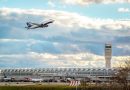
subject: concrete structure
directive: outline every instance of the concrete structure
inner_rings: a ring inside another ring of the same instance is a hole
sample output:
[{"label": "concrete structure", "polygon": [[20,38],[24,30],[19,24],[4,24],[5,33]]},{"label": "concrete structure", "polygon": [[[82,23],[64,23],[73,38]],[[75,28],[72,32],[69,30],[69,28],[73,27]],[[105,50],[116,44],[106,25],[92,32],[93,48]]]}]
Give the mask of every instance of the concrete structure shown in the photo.
[{"label": "concrete structure", "polygon": [[112,45],[110,44],[105,44],[105,58],[106,64],[106,68],[111,68],[111,63],[112,51]]}]

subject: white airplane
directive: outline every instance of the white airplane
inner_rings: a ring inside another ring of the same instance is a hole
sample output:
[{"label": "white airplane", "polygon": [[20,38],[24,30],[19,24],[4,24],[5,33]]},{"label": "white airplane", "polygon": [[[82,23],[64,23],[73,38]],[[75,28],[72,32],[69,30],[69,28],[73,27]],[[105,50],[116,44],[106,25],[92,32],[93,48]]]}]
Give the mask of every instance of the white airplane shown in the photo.
[{"label": "white airplane", "polygon": [[48,27],[48,23],[49,24],[54,22],[54,20],[51,20],[47,21],[44,23],[39,24],[30,22],[25,23],[27,24],[27,27],[24,28],[30,29],[43,28]]},{"label": "white airplane", "polygon": [[11,78],[3,78],[4,81],[11,81]]},{"label": "white airplane", "polygon": [[42,82],[44,80],[42,79],[33,78],[29,81],[36,82]]}]

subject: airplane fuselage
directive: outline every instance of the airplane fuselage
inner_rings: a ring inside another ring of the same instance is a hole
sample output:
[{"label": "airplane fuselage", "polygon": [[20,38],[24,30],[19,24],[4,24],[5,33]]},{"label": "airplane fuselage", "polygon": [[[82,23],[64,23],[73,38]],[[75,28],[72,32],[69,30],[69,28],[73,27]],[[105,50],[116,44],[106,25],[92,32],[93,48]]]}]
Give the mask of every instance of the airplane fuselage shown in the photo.
[{"label": "airplane fuselage", "polygon": [[43,28],[44,27],[48,27],[48,25],[40,24],[39,27]]}]

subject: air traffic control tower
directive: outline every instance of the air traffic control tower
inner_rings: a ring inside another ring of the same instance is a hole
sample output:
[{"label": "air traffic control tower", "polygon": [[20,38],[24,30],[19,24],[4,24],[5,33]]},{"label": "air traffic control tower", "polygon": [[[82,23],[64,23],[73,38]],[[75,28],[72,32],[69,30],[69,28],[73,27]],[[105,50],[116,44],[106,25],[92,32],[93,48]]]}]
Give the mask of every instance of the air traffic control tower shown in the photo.
[{"label": "air traffic control tower", "polygon": [[106,64],[106,68],[111,68],[111,63],[112,51],[112,45],[110,44],[105,44],[105,58]]}]

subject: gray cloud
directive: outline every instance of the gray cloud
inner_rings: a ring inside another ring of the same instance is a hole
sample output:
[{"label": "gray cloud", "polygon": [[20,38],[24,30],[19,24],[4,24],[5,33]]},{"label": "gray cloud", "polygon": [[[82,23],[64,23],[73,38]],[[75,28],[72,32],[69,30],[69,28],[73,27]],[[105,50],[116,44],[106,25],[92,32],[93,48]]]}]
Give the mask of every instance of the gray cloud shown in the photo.
[{"label": "gray cloud", "polygon": [[[84,68],[89,67],[87,68],[94,67],[103,67],[101,68],[105,67],[105,61],[103,56],[101,56],[89,53],[85,53],[71,54],[57,54],[41,53],[30,52],[27,54],[20,54],[6,55],[8,54],[4,55],[0,55],[0,58],[1,64],[4,68],[4,64],[6,67],[25,67],[23,68],[28,67],[32,68],[41,67],[86,67]],[[129,56],[119,56],[117,57],[112,57],[112,67],[116,67],[121,61],[122,63],[124,59],[125,60],[129,58],[130,58]],[[10,59],[13,62],[11,63],[10,64]],[[26,56],[26,60],[25,58]],[[8,66],[6,66],[7,64]]]},{"label": "gray cloud", "polygon": [[[117,43],[115,40],[121,37],[125,37],[129,36],[130,32],[129,30],[130,28],[129,21],[115,21],[111,19],[101,20],[103,19],[95,19],[84,16],[82,16],[76,13],[71,13],[62,11],[50,10],[42,10],[32,9],[28,10],[12,8],[3,8],[1,9],[0,10],[1,14],[0,15],[0,19],[2,22],[0,23],[1,31],[0,38],[20,39],[28,39],[28,42],[24,42],[23,45],[25,47],[18,47],[20,45],[13,45],[14,47],[17,46],[17,47],[16,51],[17,50],[21,49],[26,52],[29,50],[40,52],[48,52],[66,53],[83,52],[88,51],[86,52],[91,52],[93,53],[102,55],[103,53],[103,47],[104,43],[108,42]],[[50,27],[45,30],[39,29],[37,31],[33,30],[32,31],[28,31],[24,29],[26,21],[41,22],[46,18],[50,18],[55,19],[55,23],[51,25],[50,26]],[[35,41],[39,40],[43,43],[32,44],[30,49],[27,49],[30,42],[34,42],[30,39],[34,39]],[[6,50],[6,52],[9,50],[11,51],[13,49],[4,49],[5,48],[10,47],[8,46],[10,45],[6,46],[2,45],[5,46],[2,48],[3,52],[2,53]],[[123,44],[125,40],[123,38],[122,42]],[[53,49],[56,47],[56,48],[60,47],[60,49]],[[56,46],[53,43],[58,43]],[[63,47],[67,49],[64,51]],[[97,46],[102,48],[96,48]],[[43,42],[46,41],[46,44]],[[97,53],[100,52],[101,50],[101,53]],[[19,43],[22,45],[20,42]],[[42,48],[37,48],[40,47]]]},{"label": "gray cloud", "polygon": [[[31,9],[27,10],[14,8],[1,8],[0,11],[0,55],[1,55],[0,59],[3,63],[2,62],[1,66],[5,63],[7,63],[3,61],[15,60],[14,64],[19,65],[20,63],[24,63],[22,67],[26,66],[25,61],[21,61],[24,60],[30,62],[29,66],[34,65],[32,64],[36,62],[39,63],[45,63],[43,66],[40,64],[41,67],[46,67],[50,65],[57,67],[59,66],[56,65],[67,67],[71,67],[73,64],[76,68],[78,66],[83,67],[87,67],[90,63],[85,61],[92,61],[91,66],[92,67],[96,67],[94,66],[100,67],[100,65],[95,65],[98,61],[102,63],[103,65],[104,61],[104,55],[104,44],[107,42],[111,42],[114,50],[113,55],[117,57],[118,56],[122,56],[126,57],[130,54],[128,46],[129,45],[129,37],[130,33],[129,29],[130,29],[129,21],[117,21],[110,19],[94,19],[86,16],[82,16],[76,13],[72,13],[68,12],[53,10],[47,10]],[[30,30],[30,31],[25,29],[24,26],[25,27],[27,21],[37,22],[41,22],[45,19],[50,19],[50,18],[55,20],[54,24],[50,25],[51,26],[45,29]],[[52,61],[57,61],[57,65],[55,63]],[[17,55],[15,56],[11,56],[12,54]],[[124,52],[120,52],[120,50],[122,51]],[[9,54],[10,56],[5,56],[8,55]],[[31,60],[33,60],[32,62],[31,64]],[[18,55],[20,54],[21,56]]]}]

